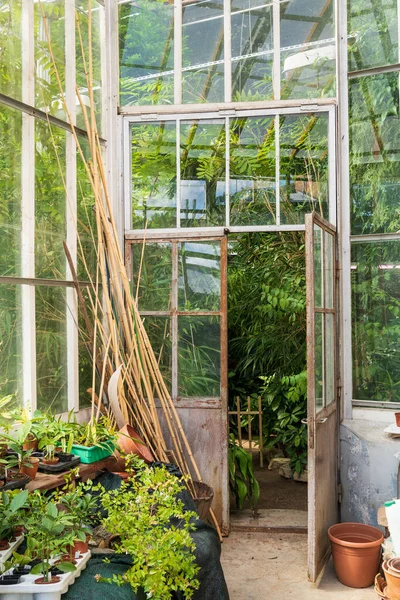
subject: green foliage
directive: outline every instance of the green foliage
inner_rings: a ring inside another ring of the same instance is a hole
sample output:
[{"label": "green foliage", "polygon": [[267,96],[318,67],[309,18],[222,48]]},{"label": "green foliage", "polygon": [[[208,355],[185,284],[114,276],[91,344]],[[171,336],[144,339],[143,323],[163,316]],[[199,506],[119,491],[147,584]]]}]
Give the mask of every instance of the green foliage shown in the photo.
[{"label": "green foliage", "polygon": [[13,491],[6,491],[2,490],[0,497],[0,540],[8,539],[13,536],[13,528],[17,526],[25,523],[25,512],[22,510],[27,506],[28,490],[21,491],[17,490]]},{"label": "green foliage", "polygon": [[300,474],[307,465],[308,443],[308,437],[307,426],[301,420],[307,418],[307,372],[304,371],[296,375],[286,376],[279,379],[276,375],[261,378],[264,382],[260,389],[262,395],[263,411],[263,434],[266,439],[266,447],[280,447],[290,459],[290,464],[293,470]]},{"label": "green foliage", "polygon": [[229,298],[229,350],[231,377],[231,389],[234,393],[243,390],[247,394],[258,390],[260,377],[274,374],[278,377],[304,370],[306,358],[305,278],[304,238],[302,233],[287,233],[281,234],[252,234],[239,236],[232,246],[229,258],[228,280]]},{"label": "green foliage", "polygon": [[259,499],[260,492],[258,482],[254,474],[252,455],[243,448],[238,445],[235,440],[235,437],[232,433],[229,438],[228,458],[229,470],[229,477],[230,489],[236,500],[236,504],[239,509],[243,509],[245,500],[248,499],[252,509],[255,510]]},{"label": "green foliage", "polygon": [[120,537],[120,541],[116,546],[116,553],[132,555],[133,564],[124,576],[116,575],[109,579],[97,579],[120,585],[129,584],[135,592],[142,591],[148,599],[169,600],[175,591],[181,592],[184,598],[190,599],[199,585],[197,575],[199,568],[195,563],[195,545],[189,533],[195,528],[193,521],[197,514],[185,511],[183,502],[175,497],[182,489],[182,483],[163,468],[152,469],[136,463],[137,472],[135,477],[127,482],[122,482],[120,489],[103,493],[102,504],[108,515],[103,522],[104,527]]}]

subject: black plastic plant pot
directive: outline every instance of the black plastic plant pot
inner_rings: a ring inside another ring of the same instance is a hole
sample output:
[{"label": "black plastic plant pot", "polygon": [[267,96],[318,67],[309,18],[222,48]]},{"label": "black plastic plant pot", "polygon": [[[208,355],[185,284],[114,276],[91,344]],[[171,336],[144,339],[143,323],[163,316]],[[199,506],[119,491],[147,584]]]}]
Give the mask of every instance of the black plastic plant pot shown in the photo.
[{"label": "black plastic plant pot", "polygon": [[31,569],[31,567],[30,566],[26,566],[24,567],[18,567],[14,568],[13,573],[13,575],[18,576],[28,575],[30,573]]},{"label": "black plastic plant pot", "polygon": [[60,452],[56,452],[55,455],[59,458],[61,462],[67,462],[73,460],[75,457],[75,455],[68,453]]},{"label": "black plastic plant pot", "polygon": [[44,452],[40,451],[34,451],[36,452],[32,452],[31,455],[32,457],[43,458],[44,456]]},{"label": "black plastic plant pot", "polygon": [[0,585],[15,585],[19,583],[21,578],[21,576],[12,574],[13,575],[5,575],[1,577],[0,578]]},{"label": "black plastic plant pot", "polygon": [[56,567],[52,567],[51,572],[52,576],[54,576],[65,575],[66,573],[60,569]]}]

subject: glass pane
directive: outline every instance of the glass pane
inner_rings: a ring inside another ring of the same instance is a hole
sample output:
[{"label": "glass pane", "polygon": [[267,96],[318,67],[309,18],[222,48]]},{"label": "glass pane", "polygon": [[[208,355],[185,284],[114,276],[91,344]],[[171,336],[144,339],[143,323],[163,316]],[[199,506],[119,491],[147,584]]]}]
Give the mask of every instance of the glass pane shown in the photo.
[{"label": "glass pane", "polygon": [[[76,156],[77,172],[77,224],[78,238],[77,269],[78,279],[81,281],[88,281],[90,276],[95,281],[97,262],[97,238],[96,217],[94,208],[95,202],[93,190],[87,175],[85,167],[79,152],[78,151]],[[88,141],[84,138],[80,137],[79,142],[85,158],[88,161],[90,157]]]},{"label": "glass pane", "polygon": [[324,283],[323,264],[323,230],[315,224],[314,227],[314,306],[318,308],[323,307],[323,300],[324,292],[323,287]]},{"label": "glass pane", "polygon": [[373,0],[348,0],[348,28],[349,50],[349,71],[360,70],[371,67],[393,64],[399,62],[398,51],[398,2],[385,1],[377,3]]},{"label": "glass pane", "polygon": [[262,2],[231,0],[232,60],[232,101],[245,101],[268,100],[273,99],[272,71],[273,65],[273,40],[272,5],[266,6],[260,6]]},{"label": "glass pane", "polygon": [[0,104],[0,227],[0,275],[7,276],[20,275],[21,218],[21,153],[22,131],[22,114]]},{"label": "glass pane", "polygon": [[22,56],[21,33],[22,0],[8,0],[8,2],[2,2],[0,13],[0,38],[1,42],[0,61],[0,93],[11,97],[18,100],[22,100]]},{"label": "glass pane", "polygon": [[65,152],[65,144],[66,132],[62,129],[50,127],[46,121],[36,120],[35,125],[36,131],[35,144],[35,255],[36,277],[61,279],[65,279],[65,257],[63,242],[66,238],[66,195],[64,185],[66,163]]},{"label": "glass pane", "polygon": [[[79,325],[78,347],[79,369],[79,408],[91,406],[91,395],[87,390],[93,387],[93,358],[92,360],[93,345],[89,336],[84,318],[81,310],[78,311]],[[87,288],[81,287],[81,290],[87,311],[92,322],[95,317],[91,305]],[[100,377],[96,372],[96,389],[100,389]]]},{"label": "glass pane", "polygon": [[149,228],[167,228],[176,227],[176,127],[175,122],[160,122],[149,124],[132,124],[132,229]]},{"label": "glass pane", "polygon": [[123,106],[139,104],[143,105],[173,103],[174,97],[174,8],[173,3],[163,3],[156,0],[138,0],[138,1],[119,4],[119,38],[120,60],[120,104]]},{"label": "glass pane", "polygon": [[172,271],[172,245],[169,243],[159,243],[157,244],[147,243],[143,252],[143,245],[139,243],[132,245],[132,294],[136,298],[139,273],[140,273],[140,284],[138,296],[138,303],[139,309],[144,311],[157,310],[167,311],[171,309]]},{"label": "glass pane", "polygon": [[[102,128],[101,116],[102,80],[102,61],[104,53],[104,40],[102,40],[103,33],[101,27],[101,23],[104,18],[104,6],[95,0],[92,0],[91,19],[91,38],[89,37],[89,0],[76,0],[76,17],[80,27],[76,26],[76,84],[80,92],[82,103],[88,111],[90,104],[90,99],[88,91],[89,85],[89,81],[86,72],[89,66],[89,43],[91,39],[93,62],[92,67],[92,79],[94,106],[98,130],[101,132]],[[77,111],[77,125],[84,129],[87,129],[84,118],[81,104],[78,98],[76,107]]]},{"label": "glass pane", "polygon": [[194,2],[183,7],[182,12],[182,71],[183,103],[224,102],[224,7],[223,0],[205,0],[201,2]]},{"label": "glass pane", "polygon": [[317,412],[325,406],[324,370],[324,342],[323,319],[324,315],[321,313],[315,313],[315,396],[316,410]]},{"label": "glass pane", "polygon": [[[66,115],[63,105],[62,97],[48,45],[50,39],[51,47],[59,77],[62,85],[62,91],[65,95],[65,0],[45,0],[34,3],[35,17],[35,103],[36,107],[53,115],[66,120]],[[46,19],[44,21],[43,12]]]},{"label": "glass pane", "polygon": [[[172,351],[171,328],[171,323],[169,318],[163,317],[152,317],[146,316],[144,319],[144,324],[152,347],[159,365],[162,374],[169,391],[171,391],[172,371]],[[157,396],[156,390],[155,395]]]},{"label": "glass pane", "polygon": [[41,287],[36,287],[36,342],[37,364],[37,401],[39,409],[50,409],[54,412],[64,412],[68,410],[67,387],[67,350],[66,327],[66,314],[67,310],[65,289],[58,287]]},{"label": "glass pane", "polygon": [[400,305],[400,242],[372,242],[352,244],[352,308],[353,330],[353,398],[363,400],[400,402],[400,331],[399,327]]},{"label": "glass pane", "polygon": [[399,200],[400,178],[399,73],[393,73],[349,80],[350,142],[350,178],[352,207],[351,224],[352,234],[386,233],[400,231],[400,209]]},{"label": "glass pane", "polygon": [[327,219],[329,218],[328,209],[329,205],[328,198],[329,191],[328,178],[328,115],[312,115],[308,114],[303,116],[282,116],[280,134],[280,187],[281,213],[281,224],[288,224],[304,223],[304,214],[314,211]]},{"label": "glass pane", "polygon": [[226,137],[224,120],[200,121],[183,122],[181,126],[181,137],[180,141],[181,153],[181,227],[188,227],[224,225],[225,221],[225,175],[226,171],[225,156]]},{"label": "glass pane", "polygon": [[336,93],[335,79],[336,63],[335,65],[336,50],[335,41],[334,0],[290,0],[286,2],[281,2],[281,26],[280,30],[281,42],[281,99],[334,97]]},{"label": "glass pane", "polygon": [[336,386],[335,371],[335,319],[333,314],[328,313],[324,315],[325,321],[325,381],[326,401],[326,405],[328,405],[335,401],[335,390]]},{"label": "glass pane", "polygon": [[191,311],[196,310],[206,311],[204,310],[215,311],[220,310],[220,267],[220,242],[187,242],[179,244],[178,289],[178,309]]},{"label": "glass pane", "polygon": [[324,271],[325,287],[324,308],[334,308],[335,275],[335,266],[334,243],[334,239],[332,235],[325,231],[324,232]]},{"label": "glass pane", "polygon": [[17,401],[22,402],[22,325],[21,302],[21,287],[19,286],[0,284],[0,398],[9,395],[15,395]]},{"label": "glass pane", "polygon": [[180,397],[220,397],[220,317],[178,317],[178,393]]},{"label": "glass pane", "polygon": [[275,153],[275,126],[273,117],[251,117],[231,120],[230,130],[230,225],[252,225],[275,224],[276,202],[275,168],[276,164]]}]

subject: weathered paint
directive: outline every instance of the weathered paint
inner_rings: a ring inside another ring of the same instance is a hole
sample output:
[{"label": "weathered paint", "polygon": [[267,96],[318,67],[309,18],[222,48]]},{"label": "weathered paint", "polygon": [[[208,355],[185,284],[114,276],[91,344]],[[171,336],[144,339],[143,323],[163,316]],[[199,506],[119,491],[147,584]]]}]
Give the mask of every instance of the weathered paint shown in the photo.
[{"label": "weathered paint", "polygon": [[[396,455],[400,450],[400,440],[392,438],[383,432],[387,424],[360,419],[343,421],[340,428],[340,456],[341,470],[340,474],[342,487],[341,520],[359,522],[377,526],[377,510],[387,501],[398,496],[398,479],[399,461]],[[392,413],[389,417],[391,423]]]}]

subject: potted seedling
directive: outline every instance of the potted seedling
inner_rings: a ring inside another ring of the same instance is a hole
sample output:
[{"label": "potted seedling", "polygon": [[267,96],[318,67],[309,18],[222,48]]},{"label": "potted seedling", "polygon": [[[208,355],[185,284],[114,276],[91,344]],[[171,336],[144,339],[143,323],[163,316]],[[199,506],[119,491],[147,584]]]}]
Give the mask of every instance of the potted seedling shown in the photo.
[{"label": "potted seedling", "polygon": [[118,490],[104,492],[101,496],[101,502],[108,515],[102,523],[107,530],[113,532],[120,540],[115,547],[116,554],[127,554],[134,557],[133,565],[122,575],[114,574],[112,578],[103,578],[97,575],[96,580],[122,585],[128,582],[139,598],[171,598],[174,592],[181,593],[184,598],[191,598],[199,585],[197,574],[199,569],[195,561],[195,545],[190,533],[195,528],[194,523],[197,513],[185,511],[183,502],[176,497],[184,486],[175,476],[169,474],[165,468],[156,468],[142,467],[136,462],[137,471],[134,478],[122,483]]},{"label": "potted seedling", "polygon": [[39,462],[37,458],[31,457],[32,449],[26,449],[26,440],[31,428],[31,422],[27,421],[12,435],[8,434],[4,434],[0,437],[8,444],[8,448],[9,454],[0,459],[0,463],[3,467],[6,481],[9,487],[19,487],[25,485],[29,480],[29,478],[33,479],[36,475]]},{"label": "potted seedling", "polygon": [[72,446],[72,453],[80,457],[82,463],[92,463],[107,457],[111,455],[115,448],[116,442],[116,433],[115,428],[111,425],[110,420],[103,415],[98,421],[94,421],[80,426],[75,435],[74,443]]},{"label": "potted seedling", "polygon": [[[69,516],[59,510],[54,502],[50,501],[44,506],[44,514],[40,511],[32,514],[28,520],[28,547],[30,556],[35,556],[40,562],[33,567],[31,571],[32,575],[39,574],[42,576],[35,580],[35,584],[46,584],[57,583],[61,579],[57,576],[52,576],[53,560],[58,556],[64,553],[73,540],[72,533],[67,530],[72,525]],[[70,561],[59,561],[56,566],[61,572],[70,572],[77,569]]]},{"label": "potted seedling", "polygon": [[1,493],[0,510],[0,551],[9,548],[10,542],[14,536],[15,529],[23,523],[25,519],[25,514],[22,510],[26,505],[28,494],[28,490],[20,491],[17,493],[7,492],[3,490]]}]

